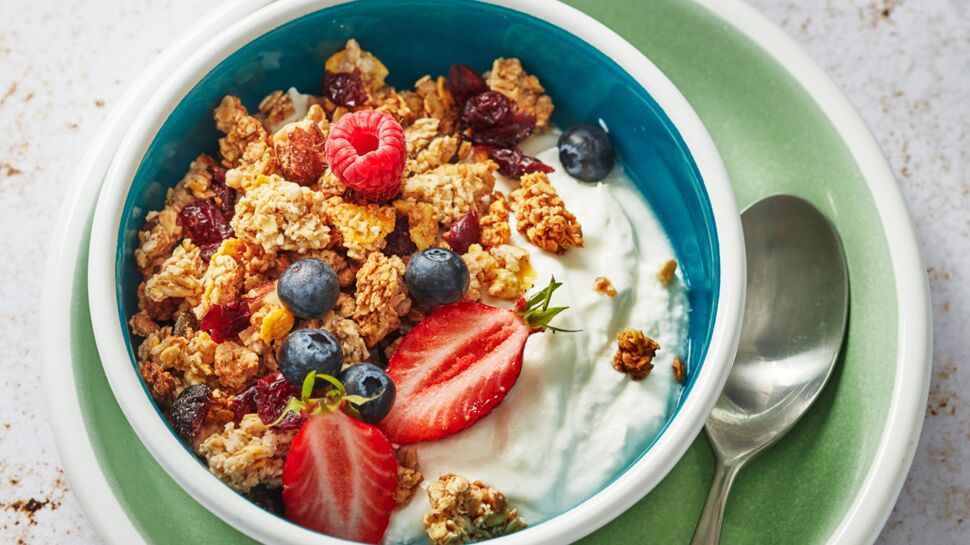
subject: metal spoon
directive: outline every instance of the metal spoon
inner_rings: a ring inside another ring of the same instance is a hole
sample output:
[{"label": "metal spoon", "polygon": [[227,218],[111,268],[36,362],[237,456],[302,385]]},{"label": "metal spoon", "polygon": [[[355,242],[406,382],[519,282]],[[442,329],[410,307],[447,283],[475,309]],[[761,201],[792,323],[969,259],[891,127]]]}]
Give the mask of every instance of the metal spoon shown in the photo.
[{"label": "metal spoon", "polygon": [[834,368],[845,335],[848,306],[848,276],[842,245],[833,225],[810,203],[794,196],[778,195],[763,199],[748,207],[742,214],[747,261],[747,294],[739,348],[733,368],[705,428],[717,457],[715,476],[691,545],[714,545],[718,543],[727,497],[735,476],[746,463],[786,433],[815,401]]}]

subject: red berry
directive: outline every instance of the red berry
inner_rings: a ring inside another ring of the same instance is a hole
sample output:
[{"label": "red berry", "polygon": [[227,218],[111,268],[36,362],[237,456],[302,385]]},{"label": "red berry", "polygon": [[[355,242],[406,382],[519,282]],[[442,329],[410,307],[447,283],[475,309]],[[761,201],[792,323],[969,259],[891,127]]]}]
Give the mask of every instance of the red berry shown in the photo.
[{"label": "red berry", "polygon": [[364,105],[367,101],[369,97],[360,76],[355,73],[334,73],[329,71],[325,71],[321,84],[323,95],[339,106],[343,106],[349,108],[354,108]]},{"label": "red berry", "polygon": [[469,246],[480,241],[480,235],[479,218],[477,212],[473,209],[468,212],[451,227],[445,238],[452,250],[459,254],[463,254],[468,251]]},{"label": "red berry", "polygon": [[554,170],[552,167],[544,163],[533,157],[524,155],[519,149],[515,148],[507,149],[491,148],[488,152],[489,158],[494,161],[499,165],[499,172],[507,176],[515,178],[519,178],[526,173],[533,172],[541,172],[548,173]]},{"label": "red berry", "polygon": [[347,415],[340,411],[316,415],[308,418],[295,437],[287,454],[282,475],[283,490],[282,495],[287,519],[306,528],[343,539],[376,544],[382,539],[395,505],[394,494],[397,487],[397,462],[392,445],[377,428]]},{"label": "red berry", "polygon": [[[232,399],[232,408],[236,422],[247,414],[256,413],[264,424],[270,424],[278,420],[290,398],[294,397],[299,398],[301,394],[300,390],[292,386],[280,373],[276,372],[261,377],[256,384],[251,386]],[[297,429],[305,419],[300,413],[290,412],[275,425],[280,429]]]},{"label": "red berry", "polygon": [[385,201],[393,197],[400,191],[401,177],[407,158],[406,140],[401,125],[388,114],[371,110],[363,110],[343,115],[332,127],[326,143],[327,158],[332,170],[347,186],[372,201]]},{"label": "red berry", "polygon": [[200,328],[208,333],[214,342],[219,343],[236,336],[250,325],[250,311],[247,302],[237,300],[223,305],[213,304],[199,324]]},{"label": "red berry", "polygon": [[450,67],[447,81],[448,89],[452,94],[457,104],[461,106],[471,97],[484,92],[488,89],[485,81],[476,71],[467,65],[459,64],[454,64]]}]

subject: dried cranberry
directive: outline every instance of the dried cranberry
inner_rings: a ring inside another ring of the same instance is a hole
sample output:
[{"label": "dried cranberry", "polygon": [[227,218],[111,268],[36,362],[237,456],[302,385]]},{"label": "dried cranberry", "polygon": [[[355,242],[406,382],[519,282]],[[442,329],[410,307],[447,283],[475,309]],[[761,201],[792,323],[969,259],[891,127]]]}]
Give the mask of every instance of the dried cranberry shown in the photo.
[{"label": "dried cranberry", "polygon": [[334,73],[329,71],[325,71],[322,81],[322,87],[323,95],[338,105],[350,108],[358,107],[364,105],[368,99],[368,94],[362,81],[359,75],[355,73]]},{"label": "dried cranberry", "polygon": [[485,81],[475,70],[468,66],[463,64],[452,64],[449,70],[447,81],[447,85],[455,100],[459,106],[463,105],[469,98],[484,92],[488,89]]},{"label": "dried cranberry", "polygon": [[410,256],[418,249],[410,237],[410,230],[408,218],[405,216],[399,216],[396,221],[394,230],[386,237],[386,244],[383,250],[384,254],[390,256],[394,255],[401,257]]},{"label": "dried cranberry", "polygon": [[[292,386],[280,373],[276,372],[260,378],[255,387],[253,398],[258,416],[264,424],[269,424],[275,421],[280,417],[290,398],[294,397],[299,398],[301,394],[300,390]],[[303,416],[290,411],[277,425],[280,429],[293,429],[299,427],[303,420]]]},{"label": "dried cranberry", "polygon": [[474,144],[502,148],[512,148],[530,136],[535,128],[536,118],[532,115],[519,112],[514,112],[502,125],[485,129],[472,129],[470,138]]},{"label": "dried cranberry", "polygon": [[548,173],[555,170],[550,166],[533,157],[524,155],[518,148],[505,149],[493,148],[488,151],[489,158],[494,161],[499,165],[499,172],[507,176],[515,178],[519,178],[526,173],[533,172],[541,172]]},{"label": "dried cranberry", "polygon": [[[179,218],[182,225],[188,232],[188,236],[202,251],[202,257],[206,262],[214,254],[223,240],[234,237],[234,233],[230,225],[231,214],[228,219],[224,210],[218,205],[211,201],[205,200],[199,200],[182,208],[179,213]],[[232,189],[225,189],[232,192],[232,197],[234,207],[235,193]],[[224,203],[229,203],[229,196],[226,192],[227,197]]]},{"label": "dried cranberry", "polygon": [[444,237],[454,251],[461,255],[468,251],[469,246],[480,241],[480,230],[478,213],[473,209],[468,212],[453,225]]},{"label": "dried cranberry", "polygon": [[212,393],[209,387],[205,384],[200,383],[189,386],[182,390],[172,405],[169,416],[172,427],[178,436],[185,442],[191,442],[199,432],[211,406],[212,400]]},{"label": "dried cranberry", "polygon": [[220,209],[227,220],[231,220],[235,213],[236,191],[226,185],[226,169],[218,164],[212,164],[208,168],[211,178],[210,186],[215,194],[217,203]]},{"label": "dried cranberry", "polygon": [[256,412],[257,408],[255,399],[257,386],[253,385],[248,388],[233,398],[231,404],[235,421],[241,420],[243,416]]},{"label": "dried cranberry", "polygon": [[218,184],[225,184],[226,178],[226,169],[220,165],[216,164],[213,164],[208,167],[208,170],[211,176],[213,181]]},{"label": "dried cranberry", "polygon": [[470,98],[465,103],[461,113],[461,120],[462,124],[473,129],[487,129],[506,124],[514,111],[512,102],[509,98],[497,91],[485,91]]},{"label": "dried cranberry", "polygon": [[220,343],[237,335],[250,325],[250,312],[248,304],[244,301],[237,300],[223,305],[217,304],[212,305],[200,323],[200,328],[208,333],[214,342]]}]

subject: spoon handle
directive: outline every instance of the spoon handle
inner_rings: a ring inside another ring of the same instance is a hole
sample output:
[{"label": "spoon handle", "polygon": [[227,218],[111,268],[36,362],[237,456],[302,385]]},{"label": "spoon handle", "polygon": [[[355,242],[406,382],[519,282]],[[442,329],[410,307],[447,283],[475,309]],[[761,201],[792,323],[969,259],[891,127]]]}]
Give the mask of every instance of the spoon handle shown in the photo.
[{"label": "spoon handle", "polygon": [[706,502],[690,545],[718,545],[724,512],[729,492],[735,478],[744,463],[744,459],[725,461],[719,457],[717,463],[715,474]]}]

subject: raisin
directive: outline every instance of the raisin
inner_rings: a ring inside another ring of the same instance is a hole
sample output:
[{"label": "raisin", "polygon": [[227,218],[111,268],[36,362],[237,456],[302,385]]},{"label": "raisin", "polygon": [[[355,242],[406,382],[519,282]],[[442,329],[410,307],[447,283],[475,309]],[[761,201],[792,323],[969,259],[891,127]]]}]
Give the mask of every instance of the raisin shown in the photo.
[{"label": "raisin", "polygon": [[444,238],[455,252],[462,254],[466,253],[470,245],[480,242],[480,233],[478,213],[473,209],[468,212],[454,224],[452,226]]},{"label": "raisin", "polygon": [[352,108],[363,106],[368,100],[368,95],[360,76],[355,73],[334,73],[329,71],[325,71],[321,84],[324,97],[329,99],[337,105]]},{"label": "raisin", "polygon": [[189,386],[182,390],[171,407],[169,417],[173,429],[182,440],[187,443],[192,442],[201,429],[212,403],[212,392],[207,385],[201,383]]},{"label": "raisin", "polygon": [[[230,225],[231,214],[228,219],[220,205],[208,200],[199,200],[182,208],[179,213],[179,220],[188,233],[188,237],[202,250],[202,258],[207,262],[218,248],[223,240],[234,237],[234,233]],[[232,199],[234,208],[235,192],[229,188],[225,188],[233,193]]]},{"label": "raisin", "polygon": [[512,148],[530,136],[535,128],[536,118],[532,115],[519,112],[515,112],[502,124],[491,128],[472,130],[470,138],[474,144],[502,148]]},{"label": "raisin", "polygon": [[417,247],[410,237],[410,230],[408,218],[405,216],[399,216],[396,221],[394,230],[386,237],[386,243],[383,252],[385,255],[392,256],[406,257],[411,255],[417,251]]},{"label": "raisin", "polygon": [[316,182],[324,172],[326,165],[325,138],[317,125],[311,124],[308,129],[297,127],[290,131],[288,135],[288,146],[276,147],[277,155],[284,178],[303,186],[309,186]]},{"label": "raisin", "polygon": [[514,112],[511,100],[503,94],[496,91],[485,91],[472,97],[465,102],[461,114],[461,120],[462,124],[473,129],[489,129],[506,124]]},{"label": "raisin", "polygon": [[492,148],[488,150],[488,157],[499,165],[499,172],[504,175],[515,178],[519,178],[526,173],[533,172],[541,172],[548,173],[555,170],[550,166],[533,157],[524,155],[519,149],[515,148],[508,149]]},{"label": "raisin", "polygon": [[212,305],[200,323],[200,328],[208,333],[214,342],[221,343],[236,336],[250,325],[250,312],[248,304],[244,301],[237,300],[223,305],[217,304]]},{"label": "raisin", "polygon": [[[280,373],[276,372],[260,378],[255,387],[253,398],[257,413],[261,420],[265,424],[273,423],[279,418],[291,397],[299,398],[301,394],[300,390],[292,386]],[[276,425],[281,429],[296,429],[304,419],[302,415],[291,411]]]},{"label": "raisin", "polygon": [[447,81],[448,88],[454,98],[456,103],[460,107],[471,97],[484,92],[488,89],[485,80],[473,69],[467,65],[459,64],[452,64],[449,70]]}]

